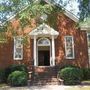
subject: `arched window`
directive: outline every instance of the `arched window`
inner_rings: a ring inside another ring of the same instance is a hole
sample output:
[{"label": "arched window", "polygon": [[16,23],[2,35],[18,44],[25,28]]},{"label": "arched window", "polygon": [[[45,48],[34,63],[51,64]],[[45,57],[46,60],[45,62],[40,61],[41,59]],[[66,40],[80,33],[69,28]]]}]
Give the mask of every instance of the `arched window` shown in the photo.
[{"label": "arched window", "polygon": [[50,46],[50,40],[46,38],[40,38],[38,41],[37,45],[40,46]]}]

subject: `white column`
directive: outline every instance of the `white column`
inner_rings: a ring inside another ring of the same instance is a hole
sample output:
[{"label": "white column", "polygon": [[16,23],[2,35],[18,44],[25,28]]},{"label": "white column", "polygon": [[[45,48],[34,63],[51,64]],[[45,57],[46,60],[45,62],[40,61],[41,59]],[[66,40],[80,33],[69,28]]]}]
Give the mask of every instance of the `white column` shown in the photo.
[{"label": "white column", "polygon": [[54,36],[52,36],[52,66],[55,66],[55,47]]},{"label": "white column", "polygon": [[37,66],[36,55],[36,36],[34,36],[34,51],[33,55],[34,59],[34,66]]}]

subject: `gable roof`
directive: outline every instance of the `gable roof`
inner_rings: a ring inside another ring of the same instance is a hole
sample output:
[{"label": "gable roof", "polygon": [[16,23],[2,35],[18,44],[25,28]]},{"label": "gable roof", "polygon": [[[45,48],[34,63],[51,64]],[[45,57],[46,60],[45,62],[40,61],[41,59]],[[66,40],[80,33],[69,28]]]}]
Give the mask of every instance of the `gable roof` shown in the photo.
[{"label": "gable roof", "polygon": [[[62,7],[64,10],[65,11],[64,14],[71,19],[76,22],[78,22],[79,21],[78,16],[77,18],[74,14],[67,10],[63,7],[56,3],[53,3],[53,5],[55,5],[59,7]],[[16,12],[16,14],[11,17],[4,22],[2,23],[0,23],[0,26],[2,26],[8,21],[12,20],[14,18],[16,18],[14,17],[18,14]],[[28,6],[22,9],[22,10],[18,12],[19,13],[28,8]],[[49,0],[43,0],[47,3],[50,3]]]},{"label": "gable roof", "polygon": [[77,18],[74,14],[67,10],[65,10],[64,14],[71,19],[76,22],[78,22],[79,21],[78,16]]},{"label": "gable roof", "polygon": [[[69,11],[59,4],[55,2],[53,2],[53,5],[55,5],[62,8],[64,10],[64,14],[72,20],[76,22],[80,21],[79,20],[79,18],[71,12]],[[52,3],[48,0],[44,0],[45,2],[50,4]]]}]

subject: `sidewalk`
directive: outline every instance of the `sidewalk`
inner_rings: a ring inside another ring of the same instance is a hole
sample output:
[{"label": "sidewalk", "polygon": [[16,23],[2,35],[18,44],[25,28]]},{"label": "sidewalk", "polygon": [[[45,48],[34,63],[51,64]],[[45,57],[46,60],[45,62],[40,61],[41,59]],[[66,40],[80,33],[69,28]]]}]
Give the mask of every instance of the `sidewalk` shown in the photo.
[{"label": "sidewalk", "polygon": [[80,85],[76,86],[71,86],[57,85],[48,85],[44,86],[36,86],[22,87],[11,87],[7,86],[0,88],[0,90],[90,90],[90,86],[80,86],[82,85],[78,86]]}]

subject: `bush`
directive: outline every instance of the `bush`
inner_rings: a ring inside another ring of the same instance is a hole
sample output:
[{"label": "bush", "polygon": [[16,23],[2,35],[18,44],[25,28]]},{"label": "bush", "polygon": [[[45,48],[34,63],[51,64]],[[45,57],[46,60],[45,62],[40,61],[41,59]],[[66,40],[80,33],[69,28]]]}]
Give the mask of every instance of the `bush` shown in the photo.
[{"label": "bush", "polygon": [[61,69],[58,74],[59,77],[64,80],[64,84],[69,85],[73,85],[80,84],[80,83],[82,79],[82,73],[81,69],[73,67],[68,67]]},{"label": "bush", "polygon": [[60,69],[62,69],[68,67],[78,68],[80,68],[76,66],[71,64],[67,64],[60,67]]},{"label": "bush", "polygon": [[83,74],[83,80],[90,80],[90,68],[82,68]]},{"label": "bush", "polygon": [[26,72],[22,71],[15,71],[11,73],[8,77],[8,83],[12,86],[23,86],[27,85],[27,83],[28,77]]},{"label": "bush", "polygon": [[26,65],[20,64],[14,64],[12,65],[7,68],[6,67],[5,73],[6,81],[8,77],[10,73],[11,73],[15,71],[23,71],[27,73],[28,73],[28,71]]},{"label": "bush", "polygon": [[0,83],[1,83],[5,82],[5,70],[0,70]]}]

